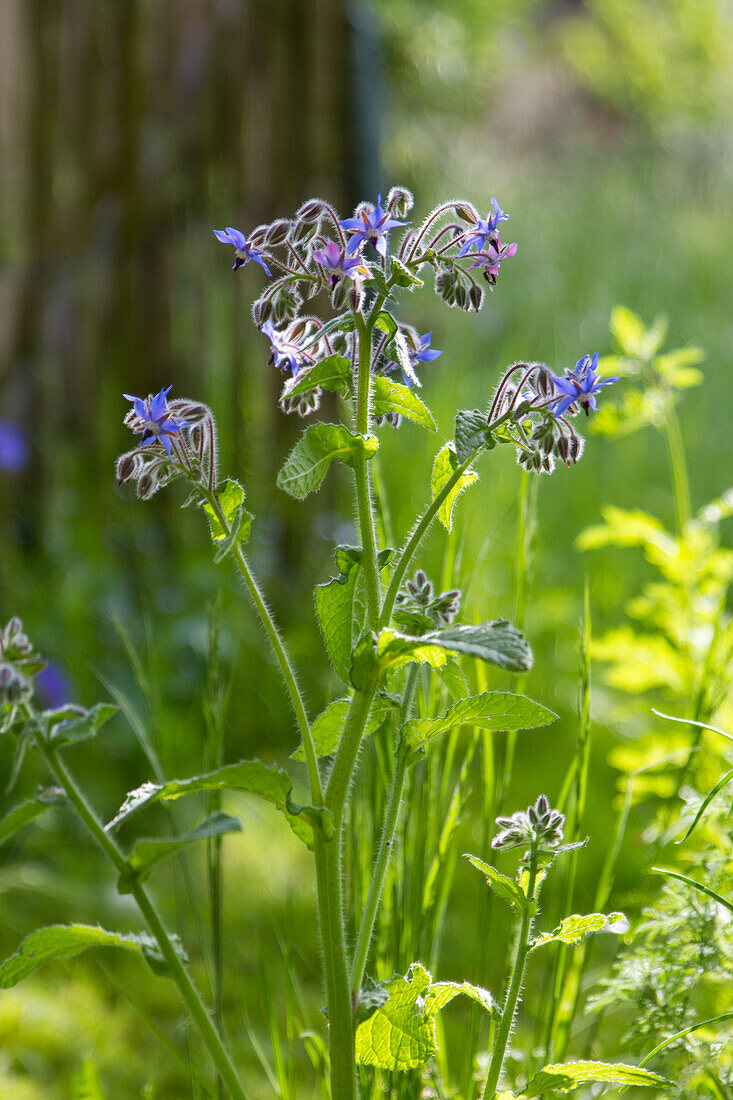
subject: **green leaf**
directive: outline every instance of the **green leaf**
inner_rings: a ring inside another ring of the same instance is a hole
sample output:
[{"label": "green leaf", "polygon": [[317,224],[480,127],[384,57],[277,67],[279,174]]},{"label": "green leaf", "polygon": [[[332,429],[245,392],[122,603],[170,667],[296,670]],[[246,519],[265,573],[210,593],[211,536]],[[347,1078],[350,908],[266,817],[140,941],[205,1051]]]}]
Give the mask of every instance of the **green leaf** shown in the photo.
[{"label": "green leaf", "polygon": [[658,351],[666,335],[667,321],[663,315],[658,315],[653,324],[648,330],[642,320],[629,309],[621,305],[616,305],[612,311],[610,321],[611,332],[624,353],[631,358],[647,361]]},{"label": "green leaf", "polygon": [[356,1060],[358,1064],[375,1066],[386,1069],[403,1071],[421,1067],[437,1050],[434,1017],[425,1015],[423,1001],[431,986],[431,975],[418,963],[413,963],[406,977],[396,976],[386,983],[389,999],[356,1029]]},{"label": "green leaf", "polygon": [[[454,473],[454,462],[457,461],[453,446],[449,441],[437,454],[433,466],[431,480],[432,498],[434,501]],[[440,506],[436,517],[449,532],[452,527],[452,515],[455,502],[460,493],[471,485],[478,479],[478,475],[472,471],[468,470],[463,473]]]},{"label": "green leaf", "polygon": [[[311,731],[317,757],[332,755],[337,749],[351,702],[347,697],[333,702],[312,722]],[[385,718],[396,705],[390,697],[378,694],[374,700],[364,732],[365,737],[373,734],[383,722]],[[292,760],[305,760],[302,743],[291,755]]]},{"label": "green leaf", "polygon": [[432,719],[418,719],[409,721],[403,726],[402,733],[403,744],[411,753],[420,751],[427,743],[456,726],[465,723],[487,729],[506,732],[534,728],[549,724],[557,719],[557,715],[525,696],[495,691],[459,700],[443,716]]},{"label": "green leaf", "polygon": [[533,658],[529,644],[519,630],[506,619],[498,619],[480,624],[453,626],[424,636],[423,643],[476,657],[510,671],[527,671],[532,668]]},{"label": "green leaf", "polygon": [[521,888],[517,882],[507,876],[500,873],[493,867],[477,857],[469,854],[464,854],[470,863],[486,877],[488,884],[497,896],[508,903],[519,916],[523,913],[527,900]]},{"label": "green leaf", "polygon": [[398,326],[397,322],[391,313],[385,310],[381,310],[378,314],[375,323],[375,328],[387,333],[391,340],[398,330]]},{"label": "green leaf", "polygon": [[470,689],[464,673],[459,664],[454,660],[450,660],[441,668],[437,670],[439,677],[442,681],[455,702],[470,695]]},{"label": "green leaf", "polygon": [[70,1100],[105,1100],[105,1095],[95,1066],[91,1061],[85,1060],[74,1074],[70,1082]]},{"label": "green leaf", "polygon": [[[615,912],[608,915],[599,913],[595,913],[582,916],[574,914],[563,919],[560,925],[552,932],[546,932],[539,935],[532,943],[532,950],[556,942],[572,945],[580,942],[589,934],[602,931],[624,931],[629,927],[624,913]],[[613,924],[620,924],[619,928],[614,929]]]},{"label": "green leaf", "polygon": [[461,983],[445,981],[432,984],[426,997],[424,1011],[427,1016],[434,1016],[457,996],[462,994],[468,997],[496,1019],[500,1018],[501,1012],[499,1006],[489,991],[481,987],[475,986],[465,981]]},{"label": "green leaf", "polygon": [[336,559],[339,570],[339,576],[315,588],[314,599],[317,617],[326,648],[335,671],[344,682],[348,683],[352,651],[355,642],[362,632],[366,616],[365,582],[361,566],[362,551],[359,547],[344,547],[336,548]]},{"label": "green leaf", "polygon": [[303,351],[319,342],[326,336],[332,332],[338,330],[345,333],[353,331],[355,326],[355,321],[354,316],[349,310],[328,322],[322,325],[309,337],[299,345],[299,349]]},{"label": "green leaf", "polygon": [[49,736],[49,741],[55,748],[91,739],[108,720],[117,713],[118,707],[112,704],[101,703],[96,705],[82,717],[66,720],[55,725]]},{"label": "green leaf", "polygon": [[684,347],[654,358],[654,368],[658,374],[663,377],[668,384],[677,389],[684,389],[700,385],[704,380],[704,374],[696,367],[706,358],[701,348],[693,347]]},{"label": "green leaf", "polygon": [[90,947],[101,946],[114,946],[141,953],[155,942],[146,934],[124,934],[107,931],[101,928],[79,924],[67,925],[53,925],[34,931],[23,940],[17,952],[0,965],[0,989],[10,988],[48,962],[58,959],[75,957]]},{"label": "green leaf", "polygon": [[307,392],[319,386],[323,389],[332,391],[351,390],[352,371],[349,359],[341,355],[335,354],[322,359],[306,371],[301,371],[293,386],[287,390],[288,396],[296,396]]},{"label": "green leaf", "polygon": [[35,798],[21,802],[7,813],[0,821],[0,843],[7,839],[24,825],[38,816],[51,806],[66,801],[65,794],[61,788],[54,787],[48,789]]},{"label": "green leaf", "polygon": [[293,782],[287,772],[276,766],[268,766],[258,759],[226,765],[216,771],[182,780],[173,780],[160,785],[148,782],[128,794],[119,811],[106,827],[107,831],[115,828],[141,808],[163,799],[169,800],[200,791],[232,790],[256,795],[270,802],[285,816],[294,832],[311,849],[314,843],[314,829],[322,827],[327,838],[332,834],[333,824],[329,811],[309,806],[300,806],[291,800]]},{"label": "green leaf", "polygon": [[391,262],[391,276],[395,284],[403,288],[406,288],[411,290],[415,287],[424,285],[422,280],[418,277],[403,263],[396,257],[392,257]]},{"label": "green leaf", "polygon": [[637,1067],[620,1064],[609,1064],[601,1062],[580,1061],[572,1063],[549,1065],[540,1070],[524,1089],[520,1095],[527,1098],[538,1097],[547,1092],[569,1092],[583,1084],[596,1083],[604,1083],[642,1087],[661,1086],[671,1086],[671,1082],[660,1076]]},{"label": "green leaf", "polygon": [[487,424],[487,413],[475,410],[462,410],[456,413],[454,435],[454,448],[458,464],[461,465],[469,459],[475,451],[485,446],[492,446],[493,442]]},{"label": "green leaf", "polygon": [[200,840],[233,832],[242,832],[241,820],[221,812],[216,812],[205,819],[199,826],[185,834],[171,837],[137,839],[128,858],[132,873],[124,873],[119,879],[119,893],[129,893],[131,879],[143,879],[156,863],[190,844]]},{"label": "green leaf", "polygon": [[243,507],[244,490],[240,483],[233,479],[227,479],[217,487],[216,495],[229,529],[228,535],[215,512],[206,500],[202,503],[209,520],[211,535],[217,550],[214,561],[219,561],[237,545],[245,545],[249,538],[253,516]]},{"label": "green leaf", "polygon": [[376,415],[384,415],[391,412],[397,413],[418,424],[432,431],[437,430],[432,414],[427,407],[408,386],[395,382],[384,376],[376,376],[374,380],[373,388],[374,400],[374,411]]},{"label": "green leaf", "polygon": [[309,426],[291,451],[277,477],[277,486],[300,501],[319,488],[333,460],[337,459],[352,467],[355,455],[360,451],[368,458],[372,458],[378,447],[378,440],[372,436],[366,437],[352,434],[345,426],[338,424],[317,423]]}]

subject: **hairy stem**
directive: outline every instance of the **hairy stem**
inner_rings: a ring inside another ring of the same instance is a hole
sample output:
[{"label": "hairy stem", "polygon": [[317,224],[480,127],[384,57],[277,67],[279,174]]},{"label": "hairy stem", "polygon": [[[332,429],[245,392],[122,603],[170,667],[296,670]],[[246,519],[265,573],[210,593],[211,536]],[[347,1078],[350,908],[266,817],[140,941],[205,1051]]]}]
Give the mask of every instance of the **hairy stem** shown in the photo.
[{"label": "hairy stem", "polygon": [[525,904],[517,937],[515,953],[510,983],[500,1022],[495,1035],[488,1076],[482,1100],[495,1100],[498,1084],[522,986],[530,942],[533,918],[535,888],[537,877],[537,853],[534,847],[529,852],[529,873]]},{"label": "hairy stem", "polygon": [[[228,1053],[198,993],[165,928],[154,904],[143,886],[134,876],[130,876],[130,890],[158,945],[171,975],[192,1018],[196,1025],[222,1079],[234,1100],[247,1100],[246,1094]],[[87,829],[119,872],[129,872],[130,868],[127,860],[114,838],[107,833],[75,781],[74,777],[51,745],[36,731],[36,743],[48,766],[62,787]]]},{"label": "hairy stem", "polygon": [[442,504],[476,457],[481,448],[477,448],[464,463],[459,466],[419,519],[397,560],[383,604],[380,622],[380,626],[387,626],[391,618],[395,600],[404,576],[423,537]]},{"label": "hairy stem", "polygon": [[[363,915],[351,970],[351,989],[353,998],[357,998],[361,986],[385,878],[391,854],[400,808],[408,764],[407,755],[398,747],[395,771],[390,792],[389,803],[365,908]],[[416,692],[419,669],[419,665],[411,665],[403,701],[402,714],[403,722],[408,719]]]},{"label": "hairy stem", "polygon": [[[354,459],[354,468],[358,514],[363,550],[362,562],[366,581],[367,615],[369,625],[373,630],[378,627],[381,599],[381,585],[377,560],[377,543],[371,497],[371,489],[366,457],[359,450]],[[357,433],[365,436],[369,434],[370,425],[371,369],[371,340],[373,324],[357,314],[358,350],[358,384],[356,396],[355,417]]]}]

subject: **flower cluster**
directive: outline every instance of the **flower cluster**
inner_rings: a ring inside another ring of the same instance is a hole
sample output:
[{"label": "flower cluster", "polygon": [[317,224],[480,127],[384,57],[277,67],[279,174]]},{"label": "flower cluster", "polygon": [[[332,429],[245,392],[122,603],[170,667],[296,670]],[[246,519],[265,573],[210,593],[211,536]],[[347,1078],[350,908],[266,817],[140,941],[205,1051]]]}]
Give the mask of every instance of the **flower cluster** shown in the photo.
[{"label": "flower cluster", "polygon": [[13,709],[14,705],[29,697],[32,692],[31,677],[42,670],[44,666],[24,631],[22,621],[16,617],[12,617],[0,633],[0,705],[6,705]]},{"label": "flower cluster", "polygon": [[518,847],[528,847],[537,850],[557,850],[563,839],[565,816],[559,811],[551,808],[548,800],[545,795],[541,795],[534,805],[530,805],[526,811],[520,811],[508,817],[500,816],[496,818],[496,824],[500,830],[493,839],[491,845],[494,850],[506,851]]},{"label": "flower cluster", "polygon": [[416,572],[414,579],[408,580],[404,588],[398,592],[395,602],[394,620],[411,634],[419,636],[438,627],[450,624],[459,610],[461,594],[460,590],[455,589],[434,595],[434,586],[422,569]]},{"label": "flower cluster", "polygon": [[148,499],[167,483],[182,474],[194,482],[201,482],[213,489],[216,481],[217,449],[215,421],[210,409],[203,404],[186,399],[167,400],[171,386],[143,399],[124,394],[133,404],[123,421],[133,432],[143,437],[136,448],[121,455],[117,460],[116,471],[119,484],[135,480],[139,499]]}]

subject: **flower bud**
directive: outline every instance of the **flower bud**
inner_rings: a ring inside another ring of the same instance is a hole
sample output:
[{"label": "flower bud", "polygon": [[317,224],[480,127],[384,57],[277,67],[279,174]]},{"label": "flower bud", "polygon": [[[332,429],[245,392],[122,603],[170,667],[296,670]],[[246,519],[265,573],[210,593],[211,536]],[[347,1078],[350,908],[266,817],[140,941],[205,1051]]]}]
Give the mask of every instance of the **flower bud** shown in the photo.
[{"label": "flower bud", "polygon": [[306,393],[292,397],[285,397],[281,399],[280,404],[282,410],[287,414],[291,414],[295,413],[303,418],[313,412],[317,411],[320,405],[321,395],[322,391],[320,387],[316,387],[315,389]]},{"label": "flower bud", "polygon": [[462,220],[473,226],[477,225],[478,219],[478,214],[475,208],[469,203],[462,202],[456,205],[454,209],[457,216]]},{"label": "flower bud", "polygon": [[117,462],[116,473],[118,484],[122,484],[128,481],[135,476],[140,465],[137,452],[129,452],[120,456]]},{"label": "flower bud", "polygon": [[266,229],[264,236],[264,243],[270,247],[274,247],[283,244],[288,237],[291,227],[291,223],[286,219],[277,219],[270,224]]},{"label": "flower bud", "polygon": [[414,198],[411,192],[407,188],[399,186],[394,186],[388,194],[386,210],[399,219],[404,218],[414,206]]},{"label": "flower bud", "polygon": [[273,319],[277,325],[295,318],[302,303],[302,299],[295,286],[290,283],[285,283],[272,295],[273,305]]},{"label": "flower bud", "polygon": [[331,290],[331,302],[334,310],[339,311],[343,309],[346,304],[349,288],[347,284],[352,281],[343,278],[336,281]]},{"label": "flower bud", "polygon": [[484,292],[478,285],[472,284],[469,290],[469,297],[471,305],[476,312],[479,312],[482,307],[484,299]]},{"label": "flower bud", "polygon": [[558,458],[565,463],[569,465],[570,451],[570,446],[568,437],[562,432],[554,443],[554,451]]},{"label": "flower bud", "polygon": [[353,283],[348,292],[349,307],[353,313],[359,312],[363,306],[365,297],[362,285],[359,283]]},{"label": "flower bud", "polygon": [[326,212],[327,206],[321,199],[310,199],[303,204],[296,213],[297,220],[301,222],[315,222]]},{"label": "flower bud", "polygon": [[261,328],[273,315],[273,303],[270,296],[263,296],[252,303],[252,315],[254,323],[257,328]]},{"label": "flower bud", "polygon": [[542,397],[548,397],[554,392],[554,387],[550,371],[543,365],[535,372],[534,379],[534,383],[537,393]]},{"label": "flower bud", "polygon": [[466,312],[469,307],[469,300],[467,291],[463,284],[457,282],[454,291],[454,300],[456,305]]},{"label": "flower bud", "polygon": [[249,234],[248,241],[249,245],[259,248],[263,246],[265,242],[267,233],[269,226],[265,224],[257,227]]},{"label": "flower bud", "polygon": [[307,241],[314,235],[318,228],[318,222],[309,222],[301,220],[292,223],[289,235],[289,240],[296,245]]}]

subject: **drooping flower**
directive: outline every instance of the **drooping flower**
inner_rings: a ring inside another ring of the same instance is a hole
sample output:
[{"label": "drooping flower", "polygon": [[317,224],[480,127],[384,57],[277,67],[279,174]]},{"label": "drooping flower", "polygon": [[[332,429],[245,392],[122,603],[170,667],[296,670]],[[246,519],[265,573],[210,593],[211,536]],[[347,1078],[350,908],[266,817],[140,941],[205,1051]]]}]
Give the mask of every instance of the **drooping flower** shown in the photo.
[{"label": "drooping flower", "polygon": [[0,468],[16,474],[23,470],[29,460],[29,447],[27,439],[21,430],[10,421],[0,420]]},{"label": "drooping flower", "polygon": [[172,416],[168,406],[167,396],[173,386],[166,389],[161,388],[158,394],[143,399],[127,394],[122,395],[133,403],[134,415],[126,417],[126,422],[134,433],[144,435],[139,444],[140,447],[156,441],[161,443],[169,455],[171,455],[171,437],[180,431],[182,426]]},{"label": "drooping flower", "polygon": [[618,381],[618,376],[599,380],[597,373],[599,352],[595,352],[592,356],[587,354],[578,360],[574,369],[559,377],[553,374],[551,378],[555,391],[562,395],[550,407],[551,413],[558,418],[569,410],[573,412],[578,410],[572,406],[580,406],[588,416],[590,410],[595,410],[597,405],[595,396],[603,387]]},{"label": "drooping flower", "polygon": [[415,369],[419,362],[431,362],[443,354],[442,350],[431,348],[432,331],[421,336],[414,334],[408,341],[408,348],[409,366],[393,361],[388,361],[382,368],[385,374],[400,369],[404,384],[410,388],[414,383],[420,385]]},{"label": "drooping flower", "polygon": [[294,379],[302,366],[302,362],[298,357],[296,345],[287,341],[283,333],[277,331],[270,320],[261,326],[261,332],[270,340],[271,354],[271,360],[278,369],[289,370]]},{"label": "drooping flower", "polygon": [[418,347],[411,350],[411,358],[414,363],[434,361],[438,357],[443,354],[442,350],[431,348],[432,330],[422,336],[418,336]]},{"label": "drooping flower", "polygon": [[313,258],[324,270],[328,276],[329,286],[333,287],[341,278],[346,277],[355,281],[368,277],[369,273],[360,255],[351,256],[347,255],[347,250],[330,239],[323,248],[313,252]]},{"label": "drooping flower", "polygon": [[490,244],[498,243],[498,224],[508,219],[508,215],[502,211],[496,199],[493,195],[491,200],[493,212],[487,219],[478,219],[475,227],[467,237],[458,253],[459,257],[465,256],[474,245],[478,252],[486,250]]},{"label": "drooping flower", "polygon": [[214,235],[220,242],[232,245],[235,250],[235,259],[232,269],[236,270],[253,260],[261,266],[267,275],[271,277],[272,273],[263,259],[261,252],[248,243],[245,235],[240,231],[232,227],[227,227],[223,230],[213,230]]},{"label": "drooping flower", "polygon": [[517,242],[502,246],[498,233],[496,233],[493,241],[488,243],[484,251],[476,252],[475,257],[475,263],[471,264],[469,270],[476,268],[483,268],[484,276],[489,283],[494,284],[502,261],[515,255],[517,250]]},{"label": "drooping flower", "polygon": [[366,242],[371,242],[382,257],[386,257],[387,247],[387,234],[390,229],[403,227],[411,223],[391,218],[381,206],[381,193],[372,212],[363,208],[358,217],[346,219],[340,222],[341,227],[353,234],[349,240],[346,251],[347,255],[352,255],[360,250]]}]

